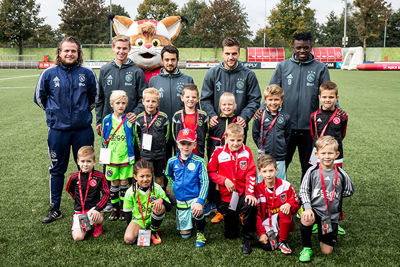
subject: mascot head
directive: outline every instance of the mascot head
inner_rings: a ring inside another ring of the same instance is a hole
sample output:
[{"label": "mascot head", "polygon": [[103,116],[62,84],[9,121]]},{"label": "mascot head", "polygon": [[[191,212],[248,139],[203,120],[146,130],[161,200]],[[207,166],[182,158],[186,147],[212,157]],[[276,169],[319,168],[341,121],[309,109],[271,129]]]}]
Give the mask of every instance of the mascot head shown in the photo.
[{"label": "mascot head", "polygon": [[110,19],[112,19],[114,29],[117,34],[121,34],[129,36],[132,47],[129,56],[136,65],[146,71],[151,71],[161,66],[161,51],[164,46],[171,45],[171,40],[174,40],[179,34],[182,24],[182,18],[179,16],[168,17],[160,21],[148,20],[133,21],[132,19],[122,16],[111,16]]}]

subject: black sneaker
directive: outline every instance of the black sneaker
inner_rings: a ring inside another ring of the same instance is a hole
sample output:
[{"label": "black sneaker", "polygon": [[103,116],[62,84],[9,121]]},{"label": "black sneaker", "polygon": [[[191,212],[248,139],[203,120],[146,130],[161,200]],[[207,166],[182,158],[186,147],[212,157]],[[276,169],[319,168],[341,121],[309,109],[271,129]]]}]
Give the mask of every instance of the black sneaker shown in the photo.
[{"label": "black sneaker", "polygon": [[56,210],[50,209],[46,217],[43,218],[42,223],[49,223],[53,222],[58,219],[62,218],[62,214],[60,210]]},{"label": "black sneaker", "polygon": [[111,214],[108,219],[110,220],[108,221],[115,221],[119,219],[120,217],[120,211],[116,209],[113,209],[112,213]]},{"label": "black sneaker", "polygon": [[242,253],[245,254],[250,254],[252,251],[251,240],[243,240],[242,245]]}]

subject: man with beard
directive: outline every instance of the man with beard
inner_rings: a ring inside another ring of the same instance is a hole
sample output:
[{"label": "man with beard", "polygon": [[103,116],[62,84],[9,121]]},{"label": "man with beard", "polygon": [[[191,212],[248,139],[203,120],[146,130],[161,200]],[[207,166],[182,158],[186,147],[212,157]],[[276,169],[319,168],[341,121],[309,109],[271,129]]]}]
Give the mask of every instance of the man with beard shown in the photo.
[{"label": "man with beard", "polygon": [[94,136],[93,130],[91,126],[92,120],[92,115],[91,111],[94,107],[97,88],[97,82],[95,73],[91,69],[81,66],[83,61],[81,47],[79,41],[72,37],[66,37],[59,44],[56,56],[56,65],[43,71],[40,76],[35,91],[34,102],[46,112],[46,121],[49,128],[48,137],[48,149],[51,162],[50,173],[50,208],[48,214],[42,221],[44,223],[50,223],[62,217],[60,209],[61,198],[64,182],[64,174],[67,170],[71,146],[75,162],[76,162],[78,149],[84,146],[93,146]]},{"label": "man with beard", "polygon": [[[151,78],[148,85],[149,88],[153,87],[159,90],[160,96],[159,110],[167,114],[171,125],[174,114],[178,111],[184,108],[183,102],[180,99],[183,87],[189,83],[194,83],[193,78],[182,73],[178,67],[179,57],[179,50],[174,46],[165,46],[161,52],[161,56],[163,68],[161,70],[160,74]],[[166,159],[171,158],[175,143],[170,132],[167,144],[167,152]]]}]

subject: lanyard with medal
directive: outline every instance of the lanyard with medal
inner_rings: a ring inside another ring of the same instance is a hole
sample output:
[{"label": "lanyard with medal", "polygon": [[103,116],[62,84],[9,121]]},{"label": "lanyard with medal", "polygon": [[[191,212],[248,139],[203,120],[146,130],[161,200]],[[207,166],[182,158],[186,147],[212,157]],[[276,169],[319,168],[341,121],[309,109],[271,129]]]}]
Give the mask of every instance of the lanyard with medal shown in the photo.
[{"label": "lanyard with medal", "polygon": [[[100,148],[100,152],[99,163],[102,164],[110,164],[111,156],[111,149],[107,148],[108,144],[117,131],[118,131],[123,124],[127,118],[127,115],[125,115],[125,117],[120,123],[114,132],[110,134],[106,141],[105,139],[104,142],[104,147],[102,148]],[[104,140],[104,134],[102,130],[102,135]]]},{"label": "lanyard with medal", "polygon": [[[228,208],[231,210],[236,211],[240,195],[239,197],[239,195],[237,191],[236,190],[232,192],[232,194],[229,206]],[[238,176],[238,170],[237,172],[238,162],[238,154],[236,151],[236,158],[230,151],[230,156],[232,160],[232,157],[235,161],[235,165],[234,168],[235,172],[235,176],[233,177],[233,181],[232,181],[235,185],[236,188],[236,180]]]},{"label": "lanyard with medal", "polygon": [[[321,132],[321,134],[322,135],[318,136],[317,119],[317,113],[314,114],[314,125],[316,133],[316,137],[318,138],[314,139],[316,140],[320,137],[323,137],[326,131],[329,124],[334,118],[338,112],[338,111],[337,107],[336,109],[326,124]],[[309,162],[311,165],[315,165],[318,163],[318,159],[316,155],[315,156],[316,151],[316,147],[314,146],[310,157]]]},{"label": "lanyard with medal", "polygon": [[[223,143],[223,141],[226,135],[226,129],[225,131],[223,134],[221,138],[216,137],[212,136],[209,136],[209,138],[211,138],[213,140],[220,142],[220,146],[221,146],[225,145]],[[237,117],[234,117],[231,123],[234,123],[236,121]],[[225,130],[227,127],[228,123],[228,119],[226,122]]]},{"label": "lanyard with medal", "polygon": [[264,136],[263,134],[263,130],[264,122],[266,111],[266,109],[263,113],[261,121],[261,134],[260,134],[262,138],[261,141],[261,147],[262,147],[265,140],[267,136],[269,131],[271,130],[280,114],[280,112],[279,112],[271,123]]},{"label": "lanyard with medal", "polygon": [[[267,232],[267,236],[270,243],[272,249],[274,250],[279,247],[277,246],[279,245],[278,243],[277,236],[274,232],[272,225],[272,214],[271,210],[274,204],[276,197],[276,182],[273,189],[272,197],[271,197],[267,198],[268,219],[269,221],[269,231]],[[269,206],[268,200],[271,198],[272,198],[272,202]]]},{"label": "lanyard with medal", "polygon": [[139,209],[141,216],[143,224],[143,229],[139,229],[139,231],[137,241],[137,245],[140,246],[150,246],[150,241],[151,231],[146,229],[145,218],[147,217],[151,194],[151,190],[149,187],[149,193],[147,201],[145,214],[143,217],[143,212],[139,194],[138,189],[139,191],[138,186],[136,189],[137,193],[137,197],[138,201]]},{"label": "lanyard with medal", "polygon": [[[195,120],[196,118],[195,122],[194,131],[198,130],[197,129],[197,128],[199,121],[199,113],[196,107],[195,112]],[[185,123],[184,112],[185,111],[181,110],[181,118],[184,130],[186,128],[188,128]]]},{"label": "lanyard with medal", "polygon": [[326,205],[327,215],[321,217],[321,223],[322,235],[327,234],[332,232],[333,231],[332,227],[331,218],[329,211],[329,206],[333,200],[334,199],[337,182],[338,178],[338,173],[337,168],[338,167],[334,166],[335,172],[335,180],[333,190],[330,196],[330,199],[328,200],[326,192],[325,182],[324,180],[323,173],[321,165],[319,167],[319,172],[321,180],[322,188],[325,201]]},{"label": "lanyard with medal", "polygon": [[158,110],[156,114],[149,124],[147,122],[147,116],[145,111],[144,114],[144,124],[146,128],[147,132],[148,133],[143,133],[142,144],[142,149],[150,151],[151,150],[152,142],[152,135],[148,134],[150,128],[156,120],[158,118],[159,114],[160,111]]},{"label": "lanyard with medal", "polygon": [[81,205],[81,214],[78,215],[80,226],[82,232],[90,231],[91,229],[91,224],[88,215],[85,211],[85,204],[87,197],[91,180],[92,172],[89,173],[89,177],[87,182],[87,186],[85,194],[85,198],[83,198],[82,188],[81,179],[81,171],[79,171],[78,177],[79,193]]}]

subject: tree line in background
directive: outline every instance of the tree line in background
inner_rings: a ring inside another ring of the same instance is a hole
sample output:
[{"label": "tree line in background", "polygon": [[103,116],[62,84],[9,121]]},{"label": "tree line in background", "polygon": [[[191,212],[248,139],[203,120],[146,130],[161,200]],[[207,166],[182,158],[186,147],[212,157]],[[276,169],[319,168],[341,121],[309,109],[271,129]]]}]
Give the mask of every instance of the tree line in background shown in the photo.
[{"label": "tree line in background", "polygon": [[[216,52],[222,40],[226,36],[238,37],[244,47],[249,46],[271,46],[289,46],[294,33],[305,31],[313,32],[316,46],[342,46],[342,40],[344,28],[345,8],[341,14],[329,13],[326,23],[320,24],[315,20],[315,10],[310,7],[310,0],[282,0],[271,10],[271,15],[266,18],[266,27],[258,30],[253,37],[248,24],[248,15],[238,0],[210,0],[208,5],[202,0],[190,0],[179,9],[177,4],[170,0],[143,0],[137,9],[137,15],[134,19],[151,19],[160,20],[168,16],[179,15],[187,19],[178,38],[173,43],[178,47],[214,47]],[[110,40],[110,31],[108,17],[110,7],[105,4],[105,0],[62,0],[63,6],[59,11],[61,22],[56,30],[44,22],[44,18],[39,17],[40,5],[34,0],[0,0],[0,45],[18,47],[21,55],[24,47],[56,47],[58,42],[65,36],[72,35],[78,38],[84,44],[107,44]],[[348,47],[359,46],[383,46],[383,35],[385,22],[387,26],[386,47],[400,47],[400,10],[394,11],[386,0],[355,0],[347,5],[347,25]],[[127,10],[119,5],[112,5],[112,14],[131,17]]]}]

